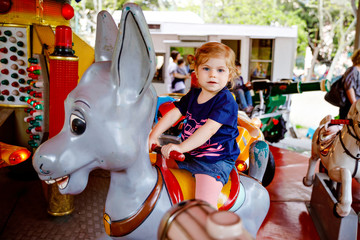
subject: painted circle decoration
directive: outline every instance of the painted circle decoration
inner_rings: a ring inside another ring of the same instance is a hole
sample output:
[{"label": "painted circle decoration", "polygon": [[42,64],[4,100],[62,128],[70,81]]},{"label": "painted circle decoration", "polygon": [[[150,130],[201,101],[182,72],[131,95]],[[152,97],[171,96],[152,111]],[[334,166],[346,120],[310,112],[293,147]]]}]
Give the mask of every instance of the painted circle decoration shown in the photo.
[{"label": "painted circle decoration", "polygon": [[66,20],[70,20],[74,15],[74,11],[73,7],[69,4],[68,5],[67,3],[63,5],[61,10],[62,14],[62,15]]},{"label": "painted circle decoration", "polygon": [[12,5],[12,1],[10,0],[0,0],[0,14],[4,14],[10,11]]}]

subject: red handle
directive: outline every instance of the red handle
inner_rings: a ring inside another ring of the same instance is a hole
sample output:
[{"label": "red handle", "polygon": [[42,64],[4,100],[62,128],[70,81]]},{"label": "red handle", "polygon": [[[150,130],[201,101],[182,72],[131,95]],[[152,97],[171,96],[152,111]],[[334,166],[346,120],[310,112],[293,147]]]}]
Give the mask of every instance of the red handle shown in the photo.
[{"label": "red handle", "polygon": [[[175,160],[178,161],[184,161],[185,159],[185,158],[184,154],[181,153],[176,151],[172,151],[171,150],[169,158],[170,156],[170,158]],[[161,146],[155,145],[157,144],[152,144],[151,149],[153,151],[159,154],[161,154]]]},{"label": "red handle", "polygon": [[341,124],[349,125],[350,124],[350,120],[348,119],[332,119],[330,122],[330,124],[338,125]]}]

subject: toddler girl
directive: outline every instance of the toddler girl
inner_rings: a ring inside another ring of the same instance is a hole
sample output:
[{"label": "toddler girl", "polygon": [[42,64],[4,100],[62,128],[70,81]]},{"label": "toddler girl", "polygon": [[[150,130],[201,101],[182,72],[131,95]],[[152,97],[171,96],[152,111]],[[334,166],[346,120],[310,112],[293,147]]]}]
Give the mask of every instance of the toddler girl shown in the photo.
[{"label": "toddler girl", "polygon": [[200,88],[193,88],[178,102],[174,103],[176,107],[167,113],[157,124],[153,129],[149,137],[149,145],[158,144],[158,137],[178,120],[182,115],[186,116],[186,122],[183,127],[180,144],[168,144],[162,147],[162,153],[166,159],[169,157],[169,153],[174,150],[185,154],[186,158],[184,162],[177,162],[179,168],[189,170],[195,177],[196,183],[195,198],[209,202],[213,206],[217,209],[217,201],[223,185],[227,182],[231,171],[235,167],[235,162],[240,152],[236,140],[238,134],[237,123],[237,111],[238,107],[234,98],[226,86],[235,77],[236,73],[234,64],[235,60],[235,54],[229,47],[221,43],[215,42],[209,42],[197,49],[195,57],[195,71]]}]

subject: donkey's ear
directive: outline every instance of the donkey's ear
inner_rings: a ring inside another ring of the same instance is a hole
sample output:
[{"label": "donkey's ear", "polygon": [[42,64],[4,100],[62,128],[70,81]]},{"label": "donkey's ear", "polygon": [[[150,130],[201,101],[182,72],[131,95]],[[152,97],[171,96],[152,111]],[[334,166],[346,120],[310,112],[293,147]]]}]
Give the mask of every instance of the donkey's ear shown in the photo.
[{"label": "donkey's ear", "polygon": [[118,91],[122,98],[126,98],[127,101],[134,101],[144,93],[148,88],[151,82],[155,72],[155,68],[156,64],[155,59],[155,54],[150,33],[143,14],[140,7],[133,3],[128,3],[124,5],[121,18],[119,31],[116,42],[115,50],[113,54],[111,69],[111,76],[117,86],[119,86]]},{"label": "donkey's ear", "polygon": [[105,11],[98,12],[97,19],[96,39],[95,44],[95,60],[96,62],[103,61],[110,61],[113,53],[117,35],[118,29],[112,17],[109,12]]}]

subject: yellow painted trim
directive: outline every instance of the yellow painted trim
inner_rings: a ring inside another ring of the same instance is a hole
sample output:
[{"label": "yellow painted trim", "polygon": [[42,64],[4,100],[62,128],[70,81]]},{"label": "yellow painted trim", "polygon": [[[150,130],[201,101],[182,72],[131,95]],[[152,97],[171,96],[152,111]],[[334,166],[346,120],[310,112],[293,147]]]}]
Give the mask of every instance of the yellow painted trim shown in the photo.
[{"label": "yellow painted trim", "polygon": [[[26,36],[27,42],[27,59],[31,58],[32,56],[31,45],[31,41],[30,26],[27,26],[26,29],[26,34],[27,38]],[[30,64],[27,60],[26,62],[26,63],[29,68]]]},{"label": "yellow painted trim", "polygon": [[74,42],[73,50],[75,51],[75,55],[78,56],[80,60],[78,65],[78,69],[79,81],[84,73],[90,66],[90,65],[94,63],[95,59],[95,49],[83,40],[75,33],[73,31],[73,44]]},{"label": "yellow painted trim", "polygon": [[[55,35],[53,29],[48,24],[47,26],[43,25],[34,24],[33,27],[34,31],[33,38],[34,43],[33,44],[33,48],[34,54],[43,54],[47,57],[54,51]],[[43,47],[46,43],[48,49],[43,49]],[[37,38],[35,36],[36,34]]]},{"label": "yellow painted trim", "polygon": [[170,169],[170,170],[174,175],[177,180],[178,180],[181,190],[183,194],[184,200],[194,199],[195,197],[195,178],[193,177],[192,176],[190,172],[182,169]]}]

